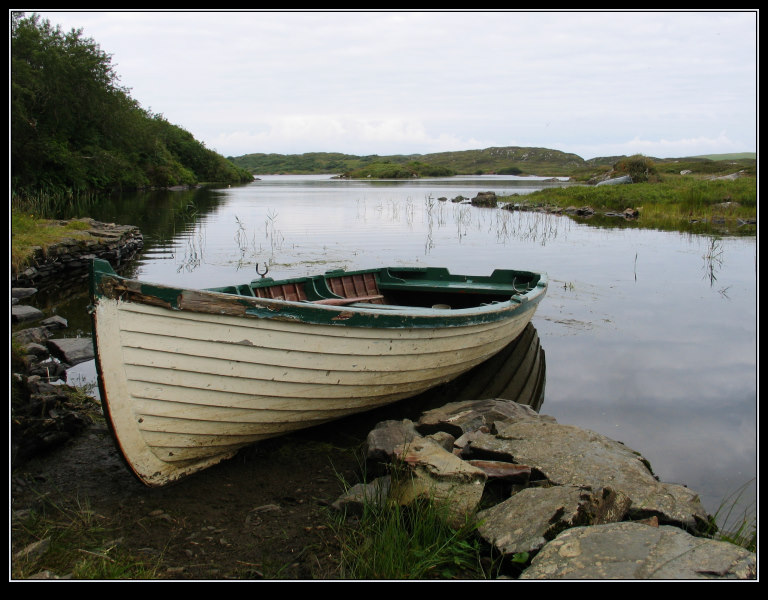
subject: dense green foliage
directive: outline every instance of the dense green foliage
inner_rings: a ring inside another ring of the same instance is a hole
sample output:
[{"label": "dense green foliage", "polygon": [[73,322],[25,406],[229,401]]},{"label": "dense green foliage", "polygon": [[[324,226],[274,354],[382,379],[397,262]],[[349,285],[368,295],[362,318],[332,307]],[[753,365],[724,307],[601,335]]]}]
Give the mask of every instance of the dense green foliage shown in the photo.
[{"label": "dense green foliage", "polygon": [[190,133],[141,108],[119,84],[109,56],[92,40],[83,38],[80,29],[66,33],[35,15],[26,18],[22,13],[13,13],[11,27],[11,101],[10,122],[12,191],[19,196],[40,193],[81,193],[86,190],[134,189],[196,184],[200,182],[239,182],[252,180],[251,175],[197,141]]},{"label": "dense green foliage", "polygon": [[236,157],[228,157],[233,163],[255,174],[338,174],[362,167],[371,163],[383,160],[378,155],[358,156],[329,152],[315,152],[311,153],[284,155],[272,153],[254,153]]},{"label": "dense green foliage", "polygon": [[584,160],[576,155],[546,148],[526,147],[492,147],[487,149],[436,153],[423,156],[421,160],[430,164],[444,167],[461,174],[522,174],[548,176],[568,175],[575,169],[584,165]]},{"label": "dense green foliage", "polygon": [[417,177],[442,177],[455,175],[455,173],[446,168],[429,164],[419,161],[411,161],[402,164],[390,161],[374,162],[360,168],[345,172],[343,176],[355,179],[367,178],[388,179],[397,179]]},{"label": "dense green foliage", "polygon": [[442,177],[456,175],[455,171],[428,161],[423,161],[421,155],[397,155],[382,157],[377,155],[357,156],[339,153],[328,153],[316,152],[310,153],[289,155],[256,153],[244,155],[240,157],[228,157],[234,164],[255,174],[335,174],[351,178],[379,178]]}]

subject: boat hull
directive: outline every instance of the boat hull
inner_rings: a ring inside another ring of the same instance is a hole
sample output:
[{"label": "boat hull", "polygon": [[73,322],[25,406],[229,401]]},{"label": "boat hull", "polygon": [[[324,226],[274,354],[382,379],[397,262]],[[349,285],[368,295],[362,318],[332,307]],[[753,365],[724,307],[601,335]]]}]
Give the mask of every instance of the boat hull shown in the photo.
[{"label": "boat hull", "polygon": [[159,487],[233,456],[239,449],[253,443],[411,397],[452,380],[498,353],[521,333],[532,318],[538,301],[498,306],[492,319],[488,310],[465,311],[455,325],[441,310],[411,321],[409,327],[376,327],[369,308],[320,307],[317,319],[296,318],[296,308],[289,303],[249,300],[248,308],[224,309],[240,299],[213,292],[186,292],[187,298],[168,303],[161,294],[148,294],[129,287],[117,293],[95,296],[93,307],[94,340],[102,401],[116,440],[131,470],[146,485]]}]

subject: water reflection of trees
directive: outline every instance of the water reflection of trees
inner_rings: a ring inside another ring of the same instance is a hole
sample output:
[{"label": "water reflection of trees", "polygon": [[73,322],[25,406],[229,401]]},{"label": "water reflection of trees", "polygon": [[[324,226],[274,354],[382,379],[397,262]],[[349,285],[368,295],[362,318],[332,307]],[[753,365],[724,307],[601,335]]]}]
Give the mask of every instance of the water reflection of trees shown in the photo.
[{"label": "water reflection of trees", "polygon": [[172,242],[180,232],[185,232],[221,206],[225,197],[221,192],[208,188],[178,191],[158,190],[150,192],[139,192],[116,197],[113,207],[104,205],[94,219],[134,224],[140,228],[145,238],[145,245],[160,244]]}]

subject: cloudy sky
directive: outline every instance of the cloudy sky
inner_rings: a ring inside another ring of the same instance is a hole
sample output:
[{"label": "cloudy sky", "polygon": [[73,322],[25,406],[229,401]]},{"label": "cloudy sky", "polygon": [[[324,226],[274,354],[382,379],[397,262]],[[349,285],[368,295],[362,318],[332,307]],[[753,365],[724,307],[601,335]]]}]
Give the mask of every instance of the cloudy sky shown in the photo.
[{"label": "cloudy sky", "polygon": [[295,153],[329,151],[357,154],[420,154],[501,146],[536,146],[576,153],[584,158],[638,153],[659,158],[757,150],[757,13],[753,11],[640,12],[542,11],[339,12],[281,11],[273,12],[139,11],[67,12],[39,11],[40,16],[65,29],[80,28],[109,55],[122,84],[142,106],[191,132],[198,140],[227,157],[254,152]]}]

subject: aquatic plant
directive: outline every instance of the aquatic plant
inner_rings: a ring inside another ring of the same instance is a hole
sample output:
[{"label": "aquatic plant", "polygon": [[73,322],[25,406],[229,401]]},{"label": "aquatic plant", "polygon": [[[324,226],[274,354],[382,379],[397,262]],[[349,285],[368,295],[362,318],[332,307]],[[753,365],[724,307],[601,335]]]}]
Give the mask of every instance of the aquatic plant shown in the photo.
[{"label": "aquatic plant", "polygon": [[710,522],[710,534],[718,540],[725,541],[742,547],[752,552],[757,552],[757,520],[754,504],[744,505],[743,500],[754,480],[754,478],[741,486],[723,500]]}]

